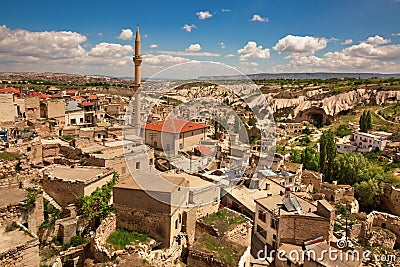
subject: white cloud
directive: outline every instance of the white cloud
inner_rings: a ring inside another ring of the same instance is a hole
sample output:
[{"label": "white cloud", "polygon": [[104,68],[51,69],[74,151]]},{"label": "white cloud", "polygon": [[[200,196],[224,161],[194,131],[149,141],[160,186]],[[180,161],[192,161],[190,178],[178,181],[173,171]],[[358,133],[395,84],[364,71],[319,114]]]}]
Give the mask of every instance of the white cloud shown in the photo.
[{"label": "white cloud", "polygon": [[125,45],[110,43],[99,43],[93,48],[92,48],[88,54],[89,56],[98,57],[104,57],[119,58],[125,55],[127,55],[133,52],[133,47],[129,45]]},{"label": "white cloud", "polygon": [[238,54],[241,55],[239,59],[242,61],[252,58],[262,59],[266,59],[270,58],[270,49],[266,48],[267,49],[263,49],[263,46],[257,46],[256,42],[249,41],[245,46],[237,51]]},{"label": "white cloud", "polygon": [[154,51],[154,53],[167,55],[178,56],[188,56],[205,57],[220,57],[221,55],[217,53],[206,52],[194,51],[188,51],[189,48],[188,47],[187,51],[172,51],[160,50]]},{"label": "white cloud", "polygon": [[340,44],[344,45],[348,45],[353,43],[353,40],[351,39],[347,39],[345,40]]},{"label": "white cloud", "polygon": [[269,19],[265,17],[266,18],[259,16],[261,15],[255,14],[254,14],[251,20],[251,21],[256,22],[268,22],[269,20]]},{"label": "white cloud", "polygon": [[201,45],[199,44],[192,44],[184,51],[189,52],[197,52],[201,50]]},{"label": "white cloud", "polygon": [[320,38],[308,36],[299,36],[287,35],[287,36],[279,40],[277,44],[272,48],[279,53],[283,53],[282,52],[298,54],[311,55],[318,51],[325,49],[329,41],[325,38]]},{"label": "white cloud", "polygon": [[385,45],[389,41],[378,36],[370,37],[359,44],[350,46],[339,51],[327,52],[321,57],[302,55],[298,54],[292,57],[289,66],[296,68],[302,68],[303,71],[350,71],[375,71],[385,73],[396,72],[400,72],[400,65],[395,63],[396,60],[400,60],[400,45]]},{"label": "white cloud", "polygon": [[197,28],[194,24],[188,25],[189,24],[185,24],[182,29],[183,29],[187,32],[191,32],[192,30]]},{"label": "white cloud", "polygon": [[221,49],[225,49],[226,47],[225,43],[224,42],[220,42],[219,45]]},{"label": "white cloud", "polygon": [[133,33],[131,29],[123,29],[120,34],[118,38],[122,40],[132,40],[133,36]]},{"label": "white cloud", "polygon": [[62,59],[81,56],[84,56],[85,50],[82,45],[87,39],[87,37],[76,32],[62,31],[58,32],[52,31],[36,32],[32,32],[25,30],[11,30],[4,25],[0,27],[0,54],[7,54],[8,56],[29,57],[31,60],[35,58]]},{"label": "white cloud", "polygon": [[259,64],[255,62],[242,62],[239,64],[246,66],[250,66],[255,67],[259,66]]},{"label": "white cloud", "polygon": [[156,44],[151,44],[150,47],[152,49],[158,48],[158,45]]},{"label": "white cloud", "polygon": [[385,39],[382,37],[377,35],[373,37],[369,37],[365,42],[365,43],[373,45],[377,45],[386,44],[390,43],[392,41],[389,39]]},{"label": "white cloud", "polygon": [[152,66],[161,66],[166,67],[164,66],[169,66],[182,63],[190,62],[190,59],[185,58],[181,57],[176,57],[169,55],[163,55],[145,54],[147,55],[143,55],[144,62],[149,65]]},{"label": "white cloud", "polygon": [[102,37],[100,36],[103,36],[103,34],[104,33],[100,32],[99,31],[98,36]]},{"label": "white cloud", "polygon": [[393,36],[400,36],[400,33],[392,33],[394,34],[390,34]]},{"label": "white cloud", "polygon": [[235,55],[233,54],[229,54],[225,56],[226,58],[235,57]]},{"label": "white cloud", "polygon": [[221,9],[221,12],[227,13],[231,12],[231,9]]},{"label": "white cloud", "polygon": [[208,11],[199,11],[201,12],[197,12],[196,14],[200,20],[202,20],[207,19],[212,17],[212,14]]}]

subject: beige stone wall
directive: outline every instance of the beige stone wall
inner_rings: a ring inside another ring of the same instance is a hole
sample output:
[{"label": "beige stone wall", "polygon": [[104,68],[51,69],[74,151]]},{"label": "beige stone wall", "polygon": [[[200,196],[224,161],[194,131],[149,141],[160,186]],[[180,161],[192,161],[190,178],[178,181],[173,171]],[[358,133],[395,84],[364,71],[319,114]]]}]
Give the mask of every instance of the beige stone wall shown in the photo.
[{"label": "beige stone wall", "polygon": [[39,245],[39,239],[34,239],[25,244],[14,247],[0,254],[0,266],[6,266],[10,267],[15,266],[15,267],[20,266],[40,266]]},{"label": "beige stone wall", "polygon": [[171,217],[171,208],[170,206],[155,199],[142,190],[136,190],[114,187],[113,192],[113,205],[117,212],[117,227],[140,232],[146,232],[153,238],[159,242],[162,242],[161,247],[169,247],[171,240],[170,241],[171,233],[171,228],[176,226],[171,224],[172,220],[177,218],[177,215]]},{"label": "beige stone wall", "polygon": [[15,117],[18,116],[17,109],[17,108],[14,104],[14,96],[11,94],[0,94],[0,122],[13,122]]},{"label": "beige stone wall", "polygon": [[47,101],[47,118],[53,118],[57,120],[61,125],[65,124],[65,105],[64,100],[62,100],[56,99],[58,100],[51,100]]},{"label": "beige stone wall", "polygon": [[379,212],[373,211],[375,212],[370,213],[367,218],[367,222],[369,230],[371,230],[373,226],[374,227],[380,227],[388,230],[392,232],[396,235],[397,239],[395,243],[400,244],[400,217],[391,214]]},{"label": "beige stone wall", "polygon": [[92,182],[92,183],[85,185],[84,190],[84,196],[88,196],[88,195],[92,194],[93,190],[94,192],[96,188],[101,187],[106,184],[110,181],[111,181],[113,177],[113,173],[110,173],[110,174],[97,180]]},{"label": "beige stone wall", "polygon": [[199,145],[201,140],[205,139],[206,135],[206,129],[199,129],[197,130],[188,132],[181,134],[181,136],[179,140],[180,149],[182,149],[184,150],[185,148],[197,145]]},{"label": "beige stone wall", "polygon": [[45,174],[43,181],[43,188],[47,194],[49,194],[60,206],[64,207],[70,204],[75,203],[77,197],[84,195],[84,183],[80,182],[66,182],[62,180],[58,179],[48,179]]},{"label": "beige stone wall", "polygon": [[35,97],[28,97],[24,99],[25,105],[25,116],[27,120],[36,120],[40,118],[40,102],[39,97],[33,96]]},{"label": "beige stone wall", "polygon": [[107,239],[110,235],[113,232],[117,229],[116,216],[114,213],[110,213],[110,215],[102,221],[100,225],[96,230],[95,234],[91,237],[91,241],[90,248],[91,255],[94,259],[96,261],[102,262],[111,260],[112,257],[108,250],[105,247]]},{"label": "beige stone wall", "polygon": [[325,240],[330,240],[330,231],[331,225],[329,219],[319,218],[314,216],[298,215],[281,215],[279,223],[278,236],[278,247],[284,243],[288,243],[298,245],[302,245],[304,240],[312,238],[319,236],[324,236]]},{"label": "beige stone wall", "polygon": [[389,212],[395,215],[400,216],[400,189],[395,187],[388,183],[386,183],[384,189],[384,193],[381,199],[381,207],[388,211]]}]

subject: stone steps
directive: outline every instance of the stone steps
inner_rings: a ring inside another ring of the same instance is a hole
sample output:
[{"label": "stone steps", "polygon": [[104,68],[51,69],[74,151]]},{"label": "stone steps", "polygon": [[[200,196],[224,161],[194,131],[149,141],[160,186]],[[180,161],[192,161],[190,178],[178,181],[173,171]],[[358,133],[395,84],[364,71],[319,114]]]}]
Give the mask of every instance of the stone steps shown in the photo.
[{"label": "stone steps", "polygon": [[61,211],[62,211],[62,207],[49,195],[44,191],[43,192],[43,198],[47,200],[53,207]]}]

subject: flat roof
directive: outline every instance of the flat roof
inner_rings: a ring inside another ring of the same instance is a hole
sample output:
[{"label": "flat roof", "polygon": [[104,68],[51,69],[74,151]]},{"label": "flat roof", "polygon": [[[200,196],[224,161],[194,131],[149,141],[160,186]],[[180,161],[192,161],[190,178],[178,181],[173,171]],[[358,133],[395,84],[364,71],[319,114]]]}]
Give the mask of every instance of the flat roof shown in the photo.
[{"label": "flat roof", "polygon": [[110,172],[112,170],[108,168],[92,167],[76,167],[72,168],[68,166],[57,165],[53,165],[52,167],[44,171],[48,173],[49,173],[50,176],[61,179],[67,181],[74,181],[72,180],[85,182],[99,175],[105,174]]},{"label": "flat roof", "polygon": [[15,230],[10,232],[5,232],[4,229],[0,228],[0,241],[1,239],[0,246],[0,254],[1,254],[11,249],[24,244],[28,242],[29,241],[34,240],[34,238],[26,234],[18,229]]},{"label": "flat roof", "polygon": [[161,173],[161,176],[167,179],[182,178],[186,181],[188,182],[187,187],[203,187],[211,185],[213,185],[213,183],[207,181],[196,176],[188,174],[184,172],[180,173],[170,172],[165,172]]},{"label": "flat roof", "polygon": [[[284,190],[284,187],[271,180],[266,178],[265,180],[260,179],[260,184],[259,189],[250,189],[243,185],[233,187],[228,193],[234,198],[251,211],[255,213],[256,207],[255,200],[268,196],[268,194],[279,195],[282,190]],[[269,184],[270,186],[269,190],[263,190],[266,188],[266,184]]]},{"label": "flat roof", "polygon": [[18,188],[4,188],[0,189],[0,207],[3,207],[11,204],[15,205],[21,202],[22,201],[26,200],[26,194],[25,190]]},{"label": "flat roof", "polygon": [[178,187],[185,183],[185,179],[181,177],[174,177],[170,176],[162,177],[156,174],[141,173],[137,173],[133,175],[137,177],[128,176],[120,178],[120,180],[115,186],[115,188],[130,189],[135,190],[146,191],[146,190],[154,192],[163,192],[170,193],[174,191]]},{"label": "flat roof", "polygon": [[[280,207],[280,204],[284,205],[283,204],[283,200],[284,196],[279,195],[275,195],[275,196],[260,198],[262,199],[256,199],[256,202],[265,208],[272,211]],[[296,196],[298,201],[302,208],[302,215],[314,216],[319,217],[318,215],[314,213],[317,209],[317,207],[311,203],[307,201],[292,193],[291,192],[291,197]],[[297,211],[287,212],[285,208],[281,208],[279,213],[284,215],[295,214],[298,212]]]}]

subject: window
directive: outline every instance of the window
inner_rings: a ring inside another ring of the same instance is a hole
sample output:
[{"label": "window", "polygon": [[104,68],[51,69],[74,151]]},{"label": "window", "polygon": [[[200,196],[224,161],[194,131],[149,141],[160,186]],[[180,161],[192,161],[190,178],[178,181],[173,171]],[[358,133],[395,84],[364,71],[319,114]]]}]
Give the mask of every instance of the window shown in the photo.
[{"label": "window", "polygon": [[140,162],[136,162],[135,166],[136,165],[135,167],[137,171],[138,170],[140,169]]},{"label": "window", "polygon": [[176,220],[175,223],[175,229],[178,229],[178,220]]},{"label": "window", "polygon": [[266,239],[267,234],[265,230],[261,227],[258,225],[257,226],[256,230],[257,232],[257,233],[265,239]]},{"label": "window", "polygon": [[264,222],[266,221],[266,217],[265,212],[264,212],[260,210],[258,214],[258,219],[259,219]]},{"label": "window", "polygon": [[80,118],[80,123],[83,123],[84,122],[83,118]]},{"label": "window", "polygon": [[76,124],[76,119],[71,119],[71,124]]},{"label": "window", "polygon": [[126,167],[122,167],[121,169],[121,173],[124,174],[126,173]]},{"label": "window", "polygon": [[272,218],[271,217],[270,227],[274,229],[276,228],[276,221]]}]

